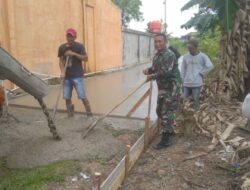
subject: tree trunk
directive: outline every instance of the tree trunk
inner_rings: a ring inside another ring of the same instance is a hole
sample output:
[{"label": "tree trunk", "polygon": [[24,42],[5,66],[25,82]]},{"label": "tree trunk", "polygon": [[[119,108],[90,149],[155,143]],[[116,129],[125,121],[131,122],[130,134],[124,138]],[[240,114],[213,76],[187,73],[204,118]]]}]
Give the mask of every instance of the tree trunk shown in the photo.
[{"label": "tree trunk", "polygon": [[247,93],[250,89],[250,73],[249,75],[250,67],[250,23],[250,0],[235,0],[240,7],[236,14],[234,25],[230,31],[223,35],[221,42],[221,46],[222,52],[220,61],[222,66],[222,69],[220,73],[220,78],[227,87],[227,93],[229,97],[234,98],[243,99]]}]

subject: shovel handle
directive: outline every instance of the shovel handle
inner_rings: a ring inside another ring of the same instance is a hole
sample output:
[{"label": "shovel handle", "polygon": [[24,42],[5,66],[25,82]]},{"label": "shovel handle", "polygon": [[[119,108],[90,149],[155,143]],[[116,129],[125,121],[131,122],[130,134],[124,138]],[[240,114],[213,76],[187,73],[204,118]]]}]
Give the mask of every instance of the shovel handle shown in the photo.
[{"label": "shovel handle", "polygon": [[[61,91],[63,90],[61,90],[63,86],[63,81],[64,79],[61,81],[60,88],[56,101],[56,103],[53,110],[52,116],[52,120],[54,121],[56,113],[58,106],[59,100],[61,96]],[[66,59],[66,62],[64,68],[64,76],[65,76],[69,60],[69,55]]]}]

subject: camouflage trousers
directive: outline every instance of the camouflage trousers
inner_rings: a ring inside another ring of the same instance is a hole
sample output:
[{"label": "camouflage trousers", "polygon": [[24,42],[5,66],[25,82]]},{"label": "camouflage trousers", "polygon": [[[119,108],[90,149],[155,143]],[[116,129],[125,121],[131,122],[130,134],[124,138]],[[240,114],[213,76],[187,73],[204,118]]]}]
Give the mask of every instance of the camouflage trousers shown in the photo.
[{"label": "camouflage trousers", "polygon": [[177,110],[178,109],[180,96],[172,96],[167,94],[163,95],[158,95],[156,112],[159,119],[160,119],[160,123],[162,128],[162,131],[165,133],[173,134],[174,130],[175,113]]}]

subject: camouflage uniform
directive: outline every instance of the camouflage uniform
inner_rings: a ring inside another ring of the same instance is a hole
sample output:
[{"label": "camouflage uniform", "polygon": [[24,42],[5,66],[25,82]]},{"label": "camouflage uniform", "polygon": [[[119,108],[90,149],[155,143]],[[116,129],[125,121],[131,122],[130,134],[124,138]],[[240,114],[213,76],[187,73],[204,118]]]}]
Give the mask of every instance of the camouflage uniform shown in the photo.
[{"label": "camouflage uniform", "polygon": [[173,126],[175,118],[175,111],[177,110],[182,86],[182,82],[176,58],[173,52],[167,48],[162,51],[156,54],[153,59],[153,65],[149,69],[149,74],[152,74],[157,83],[158,89],[158,94],[157,107],[156,111],[158,116],[161,120],[161,125],[164,133],[173,134]]}]

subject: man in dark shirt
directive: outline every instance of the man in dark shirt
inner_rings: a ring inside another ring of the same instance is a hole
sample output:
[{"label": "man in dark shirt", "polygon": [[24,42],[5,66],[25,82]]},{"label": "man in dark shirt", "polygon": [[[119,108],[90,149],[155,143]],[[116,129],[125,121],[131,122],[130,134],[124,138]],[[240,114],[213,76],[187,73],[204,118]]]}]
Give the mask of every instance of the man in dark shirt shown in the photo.
[{"label": "man in dark shirt", "polygon": [[84,61],[84,62],[88,60],[87,54],[84,46],[80,43],[75,41],[77,34],[76,30],[72,28],[70,28],[66,31],[66,35],[67,43],[62,44],[59,48],[58,52],[60,71],[61,69],[61,76],[64,80],[63,85],[63,90],[64,98],[66,101],[66,105],[69,117],[72,117],[74,113],[74,107],[71,100],[73,87],[77,90],[78,98],[82,100],[83,104],[84,104],[87,115],[88,116],[92,116],[90,105],[85,92],[83,76],[84,72],[83,70],[82,61]]}]

